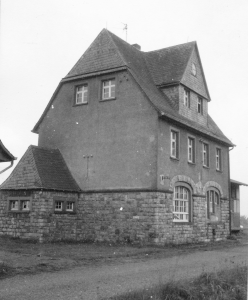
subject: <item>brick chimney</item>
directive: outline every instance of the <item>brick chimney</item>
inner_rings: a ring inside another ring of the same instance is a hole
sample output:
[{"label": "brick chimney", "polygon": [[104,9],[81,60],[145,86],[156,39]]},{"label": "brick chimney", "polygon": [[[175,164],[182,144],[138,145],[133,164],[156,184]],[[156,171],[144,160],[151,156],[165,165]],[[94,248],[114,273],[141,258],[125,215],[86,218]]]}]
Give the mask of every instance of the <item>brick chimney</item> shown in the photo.
[{"label": "brick chimney", "polygon": [[138,50],[141,50],[141,46],[137,44],[132,44],[132,46]]}]

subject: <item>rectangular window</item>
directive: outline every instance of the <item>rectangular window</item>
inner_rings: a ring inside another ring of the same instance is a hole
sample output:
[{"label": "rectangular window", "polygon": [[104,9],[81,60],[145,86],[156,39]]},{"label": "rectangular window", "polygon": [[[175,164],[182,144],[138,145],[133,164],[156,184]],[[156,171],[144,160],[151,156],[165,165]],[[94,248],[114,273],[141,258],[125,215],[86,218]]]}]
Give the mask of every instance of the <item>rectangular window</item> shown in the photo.
[{"label": "rectangular window", "polygon": [[31,202],[30,198],[25,197],[21,196],[13,196],[15,197],[10,197],[8,198],[9,204],[9,211],[14,211],[19,213],[24,212],[29,212],[31,207]]},{"label": "rectangular window", "polygon": [[190,94],[189,90],[185,89],[184,90],[184,105],[189,108],[190,108]]},{"label": "rectangular window", "polygon": [[72,202],[68,201],[66,204],[66,211],[74,211],[74,202]]},{"label": "rectangular window", "polygon": [[205,143],[202,144],[203,150],[203,166],[208,167],[209,167],[209,145]]},{"label": "rectangular window", "polygon": [[195,163],[195,139],[190,137],[188,139],[188,162],[193,163]]},{"label": "rectangular window", "polygon": [[216,170],[221,171],[222,167],[221,162],[221,150],[220,148],[216,148]]},{"label": "rectangular window", "polygon": [[76,209],[75,203],[76,203],[74,198],[70,198],[60,197],[55,196],[54,199],[54,212],[57,213],[62,214],[71,213],[75,213],[75,207]]},{"label": "rectangular window", "polygon": [[15,210],[19,210],[19,201],[17,200],[11,200],[10,203],[10,210],[17,211]]},{"label": "rectangular window", "polygon": [[28,200],[21,200],[21,210],[25,211],[29,211],[30,209],[30,201]]},{"label": "rectangular window", "polygon": [[103,81],[102,86],[102,98],[103,100],[108,99],[116,98],[115,97],[115,79],[110,79],[112,80]]},{"label": "rectangular window", "polygon": [[178,160],[179,156],[179,132],[172,130],[171,131],[171,157],[173,158],[177,158]]},{"label": "rectangular window", "polygon": [[203,115],[203,99],[200,97],[198,97],[198,102],[197,109],[199,114]]},{"label": "rectangular window", "polygon": [[75,103],[76,105],[83,104],[89,103],[88,102],[88,85],[82,85],[77,87],[76,88],[76,99]]},{"label": "rectangular window", "polygon": [[55,201],[55,211],[62,211],[63,209],[63,202],[61,201]]}]

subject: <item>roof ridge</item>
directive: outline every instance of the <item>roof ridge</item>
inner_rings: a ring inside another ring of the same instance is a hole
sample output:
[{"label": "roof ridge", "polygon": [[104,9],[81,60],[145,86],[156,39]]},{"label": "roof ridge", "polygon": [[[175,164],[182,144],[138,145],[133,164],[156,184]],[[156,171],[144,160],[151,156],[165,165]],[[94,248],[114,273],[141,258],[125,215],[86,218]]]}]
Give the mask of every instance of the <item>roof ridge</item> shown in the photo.
[{"label": "roof ridge", "polygon": [[153,50],[145,52],[143,53],[149,53],[158,52],[164,50],[168,50],[170,49],[184,46],[188,44],[196,44],[196,41],[191,41],[193,42],[189,42],[176,45],[163,48],[157,49],[158,50]]},{"label": "roof ridge", "polygon": [[[182,75],[180,79],[180,83],[181,82],[184,76],[187,69],[189,63],[193,54],[194,50],[195,47],[192,47],[191,52],[191,53],[188,57],[187,63],[185,64],[184,73],[183,71]],[[196,43],[195,44],[196,46]]]},{"label": "roof ridge", "polygon": [[38,176],[39,184],[40,182],[41,187],[43,187],[43,183],[41,177],[39,173],[39,170],[36,163],[35,156],[33,151],[34,150],[32,149],[37,147],[38,149],[38,146],[35,146],[31,145],[27,148],[29,149],[30,147],[33,158],[35,168],[37,176]]},{"label": "roof ridge", "polygon": [[114,35],[114,36],[122,41],[123,41],[129,45],[130,47],[131,45],[120,38],[112,33],[113,32],[111,32],[106,29],[105,29],[108,35],[111,39],[111,41],[114,45],[116,49],[117,50],[119,55],[123,61],[126,66],[128,66],[128,64],[124,57],[123,56],[120,52],[118,47],[114,41],[111,35]]}]

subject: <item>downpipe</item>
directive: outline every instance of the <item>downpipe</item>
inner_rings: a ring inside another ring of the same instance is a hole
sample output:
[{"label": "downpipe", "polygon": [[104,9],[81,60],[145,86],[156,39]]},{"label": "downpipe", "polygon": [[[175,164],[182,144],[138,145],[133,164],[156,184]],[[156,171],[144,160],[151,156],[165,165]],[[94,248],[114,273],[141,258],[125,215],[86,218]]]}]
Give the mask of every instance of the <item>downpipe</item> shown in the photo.
[{"label": "downpipe", "polygon": [[1,171],[0,170],[0,174],[1,174],[9,169],[13,166],[14,162],[13,160],[12,160],[10,165]]}]

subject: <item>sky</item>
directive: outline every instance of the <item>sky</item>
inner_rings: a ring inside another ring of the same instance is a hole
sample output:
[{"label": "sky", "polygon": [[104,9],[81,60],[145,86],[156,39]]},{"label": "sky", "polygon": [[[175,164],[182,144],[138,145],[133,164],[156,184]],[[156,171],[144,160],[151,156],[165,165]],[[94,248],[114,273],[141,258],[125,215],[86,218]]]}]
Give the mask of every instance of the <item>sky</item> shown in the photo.
[{"label": "sky", "polygon": [[[61,79],[66,75],[104,27],[121,38],[126,39],[125,23],[127,26],[127,42],[131,44],[138,43],[144,51],[150,51],[196,40],[212,101],[209,104],[209,113],[227,137],[237,146],[230,152],[231,170],[231,178],[248,184],[248,132],[248,101],[247,94],[248,72],[248,0],[155,0],[151,1],[129,0],[121,1],[97,0],[1,0],[0,37],[0,139],[13,155],[20,159],[30,145],[38,145],[38,135],[31,132],[46,106]],[[248,215],[248,187],[241,187],[241,215]],[[13,169],[0,175],[0,184],[8,177]],[[3,168],[9,164],[1,164],[0,172]]]}]

